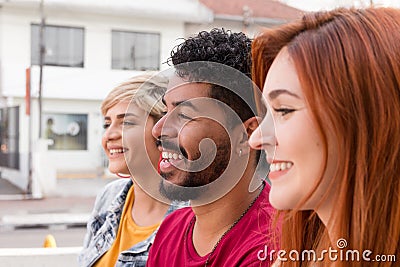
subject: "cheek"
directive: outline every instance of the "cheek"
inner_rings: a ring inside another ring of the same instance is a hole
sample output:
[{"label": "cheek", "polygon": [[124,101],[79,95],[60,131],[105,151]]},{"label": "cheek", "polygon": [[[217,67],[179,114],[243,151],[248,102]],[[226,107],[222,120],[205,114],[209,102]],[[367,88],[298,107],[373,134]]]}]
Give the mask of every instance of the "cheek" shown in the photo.
[{"label": "cheek", "polygon": [[106,139],[105,134],[102,135],[101,143],[104,150],[105,152],[107,149],[107,137]]},{"label": "cheek", "polygon": [[146,152],[150,154],[155,154],[155,153],[159,154],[160,153],[158,149],[156,143],[156,139],[151,135],[151,131],[149,135],[149,133],[145,133],[145,144]]},{"label": "cheek", "polygon": [[152,134],[152,130],[154,126],[155,125],[153,121],[149,122],[148,122],[145,127],[144,132],[145,145],[147,153],[155,154],[159,154],[160,153],[158,149],[156,144],[156,140],[153,136]]},{"label": "cheek", "polygon": [[[311,190],[320,180],[323,175],[324,159],[324,153],[323,144],[321,139],[319,135],[312,131],[305,131],[303,137],[303,142],[300,141],[297,145],[298,146],[297,161],[297,170],[299,170],[299,177],[298,182],[300,182],[299,187],[303,184],[309,184],[308,188]],[[313,197],[318,197],[315,195],[319,195],[321,187],[324,188],[322,180],[322,184],[320,184],[320,188],[315,191]],[[306,190],[305,193],[309,193]],[[299,152],[303,151],[303,153]]]},{"label": "cheek", "polygon": [[129,128],[131,129],[126,129],[124,130],[122,135],[123,137],[123,146],[135,151],[135,152],[142,147],[143,147],[144,141],[144,137],[143,132],[142,134],[143,129],[133,128]]},{"label": "cheek", "polygon": [[321,176],[322,166],[324,159],[324,149],[322,140],[311,120],[304,116],[300,116],[297,118],[293,118],[290,123],[280,125],[276,123],[276,133],[278,145],[276,149],[277,157],[280,159],[293,161],[297,168],[303,175],[309,177],[302,177],[302,179],[316,179]]},{"label": "cheek", "polygon": [[198,132],[193,130],[188,127],[183,127],[185,128],[182,128],[178,135],[178,145],[189,151],[195,149],[197,150],[198,145],[200,142],[204,137],[199,135]]},{"label": "cheek", "polygon": [[220,125],[216,124],[209,123],[205,123],[200,127],[183,127],[179,133],[178,140],[180,145],[186,149],[195,151],[199,151],[199,147],[202,140],[205,140],[204,144],[201,144],[207,146],[211,145],[210,142],[216,144],[221,142],[221,140],[226,140],[226,138],[229,138],[227,134]]}]

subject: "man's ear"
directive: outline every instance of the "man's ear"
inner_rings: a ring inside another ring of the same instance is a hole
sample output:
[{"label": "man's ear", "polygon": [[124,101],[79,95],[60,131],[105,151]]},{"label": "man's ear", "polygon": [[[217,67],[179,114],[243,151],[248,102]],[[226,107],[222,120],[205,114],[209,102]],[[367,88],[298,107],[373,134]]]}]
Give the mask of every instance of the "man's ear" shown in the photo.
[{"label": "man's ear", "polygon": [[239,140],[239,141],[235,149],[236,152],[239,156],[246,155],[250,152],[250,147],[248,144],[248,140],[250,136],[259,125],[259,122],[257,117],[251,117],[240,125],[240,130],[241,134]]},{"label": "man's ear", "polygon": [[244,126],[247,132],[247,137],[248,139],[251,135],[259,125],[260,120],[261,121],[259,117],[251,117],[243,123]]}]

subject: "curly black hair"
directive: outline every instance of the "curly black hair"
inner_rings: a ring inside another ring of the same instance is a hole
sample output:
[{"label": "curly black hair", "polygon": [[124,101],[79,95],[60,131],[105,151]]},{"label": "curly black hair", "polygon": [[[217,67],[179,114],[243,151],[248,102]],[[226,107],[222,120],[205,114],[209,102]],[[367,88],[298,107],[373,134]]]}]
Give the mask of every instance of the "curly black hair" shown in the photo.
[{"label": "curly black hair", "polygon": [[250,53],[251,49],[251,41],[243,32],[233,33],[229,30],[214,28],[210,32],[204,31],[199,32],[197,36],[191,37],[187,39],[181,44],[176,46],[171,53],[171,57],[167,60],[169,64],[171,61],[174,66],[184,63],[198,61],[206,61],[220,63],[236,69],[240,71],[249,77],[251,77],[251,57]]},{"label": "curly black hair", "polygon": [[[218,100],[224,103],[233,109],[243,122],[244,121],[256,115],[253,92],[253,88],[251,80],[251,40],[243,33],[234,33],[229,30],[214,28],[210,32],[202,31],[195,36],[187,39],[173,49],[167,63],[175,66],[177,75],[181,77],[189,78],[189,81],[204,81],[210,83],[210,97]],[[244,74],[248,78],[243,77],[228,75],[229,70],[223,66],[228,66],[237,70]],[[202,64],[187,64],[194,62],[200,62],[201,60]],[[218,64],[206,64],[206,62],[220,63]],[[211,81],[218,81],[217,85]]]}]

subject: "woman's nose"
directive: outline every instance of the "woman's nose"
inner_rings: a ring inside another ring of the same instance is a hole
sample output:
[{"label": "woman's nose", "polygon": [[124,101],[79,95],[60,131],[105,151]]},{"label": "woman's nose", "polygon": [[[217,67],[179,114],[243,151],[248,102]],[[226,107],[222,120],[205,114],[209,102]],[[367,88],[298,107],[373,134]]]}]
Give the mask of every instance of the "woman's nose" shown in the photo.
[{"label": "woman's nose", "polygon": [[114,126],[111,124],[106,130],[104,133],[104,138],[107,140],[113,140],[117,139],[121,137],[121,129],[117,128],[119,127]]},{"label": "woman's nose", "polygon": [[268,150],[272,147],[273,149],[277,144],[275,133],[274,124],[272,117],[269,112],[264,119],[263,119],[258,128],[254,131],[250,137],[249,141],[249,145],[254,149],[259,150]]}]

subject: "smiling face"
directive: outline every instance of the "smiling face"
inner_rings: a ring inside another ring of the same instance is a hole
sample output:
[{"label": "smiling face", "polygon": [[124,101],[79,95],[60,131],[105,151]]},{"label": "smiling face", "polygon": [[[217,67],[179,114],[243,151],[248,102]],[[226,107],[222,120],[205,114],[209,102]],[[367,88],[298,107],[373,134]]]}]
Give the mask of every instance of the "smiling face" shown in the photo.
[{"label": "smiling face", "polygon": [[[159,152],[155,143],[155,139],[151,136],[151,130],[154,124],[154,120],[151,116],[147,116],[147,113],[135,104],[128,101],[123,101],[109,108],[106,113],[104,119],[104,125],[105,131],[102,138],[102,146],[109,160],[109,170],[113,173],[117,173],[130,174],[130,169],[134,170],[143,166],[147,166],[146,162],[147,154],[155,169],[159,158]],[[127,159],[129,159],[129,169],[127,165]]]},{"label": "smiling face", "polygon": [[[322,139],[313,120],[302,90],[295,67],[287,51],[283,49],[275,59],[267,75],[263,93],[268,106],[268,114],[259,127],[250,138],[249,143],[254,149],[264,149],[267,153],[270,169],[269,178],[271,182],[270,202],[277,209],[285,210],[295,208],[311,191],[318,182],[324,172],[324,177],[317,189],[301,209],[316,209],[323,196],[327,191],[332,174],[332,167],[334,162],[328,162],[327,167],[324,171],[325,152]],[[331,198],[328,196],[318,209],[329,211]]]},{"label": "smiling face", "polygon": [[[224,171],[228,165],[231,154],[230,140],[228,134],[223,125],[225,121],[221,107],[217,104],[215,100],[209,97],[210,85],[203,83],[185,83],[181,78],[175,77],[171,79],[164,98],[167,109],[167,114],[153,127],[153,136],[159,138],[162,144],[160,148],[162,152],[162,159],[160,163],[160,173],[165,180],[173,184],[185,187],[197,187],[206,185],[217,179]],[[185,200],[198,198],[192,191],[186,192],[190,195],[185,195],[184,191],[179,191],[176,187],[172,187],[163,181],[161,188],[162,193],[169,198]]]}]

